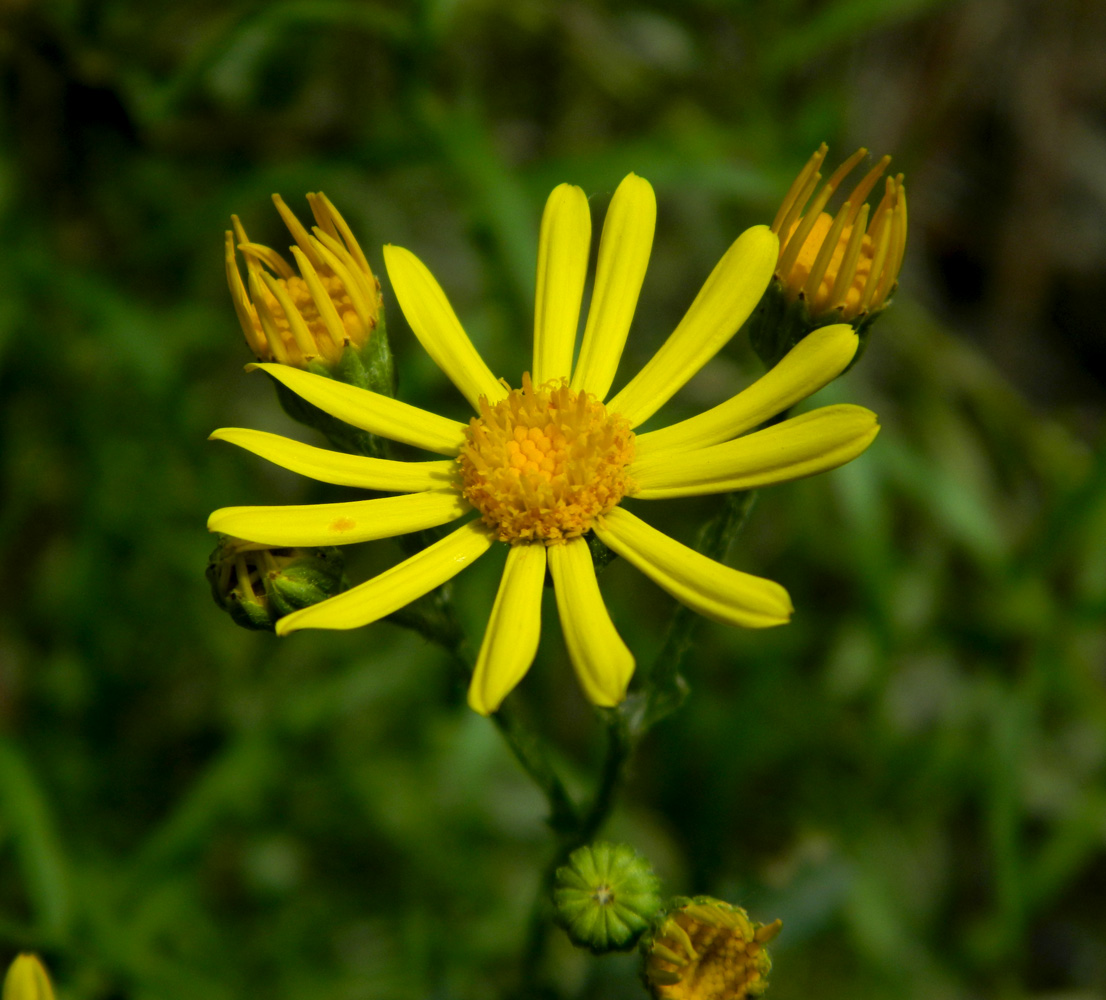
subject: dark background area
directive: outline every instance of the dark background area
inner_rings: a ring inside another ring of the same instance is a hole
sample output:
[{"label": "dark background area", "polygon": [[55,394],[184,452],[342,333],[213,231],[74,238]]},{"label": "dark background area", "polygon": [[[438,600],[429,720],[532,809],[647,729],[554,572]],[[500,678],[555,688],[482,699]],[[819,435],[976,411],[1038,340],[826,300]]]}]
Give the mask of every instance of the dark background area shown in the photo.
[{"label": "dark background area", "polygon": [[[215,426],[246,425],[302,436],[255,374],[224,285],[221,234],[236,211],[258,241],[286,246],[271,191],[306,214],[303,192],[324,189],[347,216],[378,273],[383,242],[406,245],[431,266],[492,369],[514,377],[528,363],[538,220],[547,191],[567,179],[593,195],[595,229],[616,183],[631,169],[654,183],[660,204],[655,250],[619,382],[663,341],[728,243],[747,225],[770,221],[791,179],[822,139],[835,163],[863,144],[905,173],[912,221],[899,296],[876,327],[865,360],[816,399],[870,405],[884,430],[862,459],[820,478],[763,491],[730,561],[786,585],[798,609],[791,626],[761,633],[704,624],[687,667],[691,699],[648,738],[609,831],[650,855],[672,893],[711,893],[783,922],[771,997],[1086,1000],[1106,994],[1106,459],[1101,431],[1106,379],[1106,5],[1085,0],[909,0],[610,2],[427,0],[412,3],[3,0],[0,24],[0,962],[24,947],[42,952],[66,998],[487,998],[511,987],[525,921],[549,847],[542,803],[433,645],[392,625],[282,639],[239,631],[209,600],[205,515],[222,504],[326,501],[341,494],[204,439]],[[575,789],[586,789],[599,759],[599,732],[553,626],[513,703],[550,737]],[[618,561],[600,579],[617,624],[641,659],[660,644],[672,601]],[[595,959],[559,938],[545,970],[558,997],[640,996],[634,957]],[[459,400],[411,337],[383,284],[403,399],[460,414]],[[664,411],[674,419],[730,395],[758,374],[748,346],[736,341]],[[497,566],[491,556],[456,584],[461,611],[477,636],[494,597]],[[719,504],[713,498],[650,506],[651,521],[687,542]],[[399,549],[380,543],[350,554],[355,575],[395,562]]]}]

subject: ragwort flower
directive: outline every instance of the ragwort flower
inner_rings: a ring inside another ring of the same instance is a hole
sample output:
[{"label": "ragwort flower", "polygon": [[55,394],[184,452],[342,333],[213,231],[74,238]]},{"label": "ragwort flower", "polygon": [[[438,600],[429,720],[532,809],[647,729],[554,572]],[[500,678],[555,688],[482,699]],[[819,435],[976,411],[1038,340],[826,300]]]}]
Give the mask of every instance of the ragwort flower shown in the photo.
[{"label": "ragwort flower", "polygon": [[874,413],[853,405],[828,406],[757,431],[752,429],[837,377],[855,353],[858,338],[846,324],[820,329],[742,394],[693,418],[641,435],[632,433],[682,387],[731,337],[756,305],[773,272],[779,243],[767,227],[754,227],[738,238],[712,272],[675,331],[640,372],[604,405],[616,373],[650,255],[656,215],[655,197],[649,182],[630,174],[612,198],[602,233],[592,298],[577,364],[573,360],[591,239],[590,209],[583,190],[563,183],[547,201],[540,233],[532,372],[514,390],[493,375],[466,335],[440,286],[419,259],[401,247],[385,246],[386,265],[397,300],[420,343],[471,404],[476,415],[467,426],[394,399],[285,365],[257,365],[316,407],[363,430],[447,457],[439,461],[405,462],[336,453],[256,430],[227,428],[213,434],[291,470],[324,481],[399,495],[324,505],[224,508],[211,515],[209,529],[267,545],[312,547],[374,540],[442,525],[477,510],[479,514],[427,548],[357,587],[278,621],[278,635],[302,628],[350,629],[379,620],[449,580],[501,540],[511,547],[472,678],[468,702],[478,713],[492,713],[528,670],[538,648],[542,590],[549,569],[569,655],[587,697],[598,706],[614,706],[624,698],[635,660],[618,634],[601,598],[586,536],[590,531],[678,600],[716,622],[760,628],[787,622],[793,607],[782,586],[719,564],[653,528],[620,504],[627,497],[649,500],[751,489],[821,472],[849,461],[865,449],[878,431]]}]

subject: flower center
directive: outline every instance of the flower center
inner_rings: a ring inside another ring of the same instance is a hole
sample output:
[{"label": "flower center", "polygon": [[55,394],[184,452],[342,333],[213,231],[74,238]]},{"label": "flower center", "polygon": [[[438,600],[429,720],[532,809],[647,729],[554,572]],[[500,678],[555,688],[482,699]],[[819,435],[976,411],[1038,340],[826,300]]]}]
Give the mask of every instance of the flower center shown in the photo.
[{"label": "flower center", "polygon": [[611,413],[591,394],[571,390],[562,380],[534,388],[528,373],[523,375],[521,390],[514,390],[494,406],[481,399],[481,418],[472,418],[459,458],[462,492],[500,539],[507,542],[542,541],[549,544],[584,535],[598,518],[609,511],[635,486],[625,472],[634,455],[634,435],[626,418]]}]

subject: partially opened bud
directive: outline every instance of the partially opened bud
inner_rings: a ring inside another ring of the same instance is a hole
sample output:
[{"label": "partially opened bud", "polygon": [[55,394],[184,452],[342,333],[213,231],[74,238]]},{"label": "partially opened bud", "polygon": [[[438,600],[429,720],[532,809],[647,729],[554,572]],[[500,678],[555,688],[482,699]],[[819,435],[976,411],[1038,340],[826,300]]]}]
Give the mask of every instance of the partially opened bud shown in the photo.
[{"label": "partially opened bud", "polygon": [[209,560],[207,575],[215,601],[240,626],[251,629],[273,631],[277,620],[297,610],[321,602],[345,589],[342,554],[335,548],[271,548],[222,535]]},{"label": "partially opened bud", "polygon": [[[395,377],[385,327],[380,284],[345,219],[322,192],[306,195],[316,222],[310,234],[278,194],[272,199],[295,242],[290,251],[294,265],[274,249],[251,241],[237,216],[232,216],[233,230],[225,232],[225,259],[228,284],[245,339],[259,360],[307,369],[386,395],[394,395]],[[247,269],[244,282],[236,253],[241,252]],[[302,412],[292,415],[304,420]]]},{"label": "partially opened bud", "polygon": [[869,325],[893,297],[904,256],[907,233],[907,199],[902,174],[884,178],[882,196],[873,210],[867,200],[885,173],[891,158],[885,155],[857,184],[832,214],[826,208],[844,180],[868,154],[863,147],[851,156],[823,184],[820,170],[829,148],[823,143],[793,182],[771,226],[781,242],[773,280],[747,327],[753,346],[769,368],[812,330],[826,324],[848,322],[857,329],[863,350]]},{"label": "partially opened bud", "polygon": [[579,848],[571,854],[566,865],[557,869],[554,890],[557,922],[564,928],[573,942],[598,954],[632,948],[660,908],[659,882],[648,861],[628,845],[599,842]]},{"label": "partially opened bud", "polygon": [[25,953],[18,956],[11,964],[4,981],[2,1000],[55,1000],[55,995],[48,976],[40,960],[33,954]]},{"label": "partially opened bud", "polygon": [[745,910],[706,896],[674,899],[666,914],[642,943],[645,959],[644,978],[657,1000],[739,1000],[760,995],[766,990],[771,961],[763,946],[777,936],[783,924],[778,920],[765,926],[750,920]]}]

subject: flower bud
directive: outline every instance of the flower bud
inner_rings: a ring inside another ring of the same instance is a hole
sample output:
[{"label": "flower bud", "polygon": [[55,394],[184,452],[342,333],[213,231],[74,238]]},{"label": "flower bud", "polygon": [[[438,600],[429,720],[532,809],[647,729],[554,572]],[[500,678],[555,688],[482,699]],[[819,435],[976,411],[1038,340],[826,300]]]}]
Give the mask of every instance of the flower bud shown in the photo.
[{"label": "flower bud", "polygon": [[598,842],[578,849],[569,856],[567,864],[557,869],[553,893],[557,922],[565,929],[573,943],[588,948],[595,954],[632,948],[661,906],[659,882],[648,861],[628,845]]},{"label": "flower bud", "polygon": [[766,988],[771,961],[763,946],[777,936],[783,924],[778,920],[765,926],[750,920],[745,910],[706,896],[674,899],[651,933],[641,944],[645,958],[644,979],[657,1000],[740,1000],[761,995]]},{"label": "flower bud", "polygon": [[[272,199],[296,243],[291,249],[295,268],[275,249],[251,241],[237,216],[232,216],[233,230],[225,233],[225,263],[229,289],[246,340],[259,360],[298,367],[389,396],[395,396],[396,377],[385,325],[380,284],[346,221],[322,192],[307,195],[316,223],[310,234],[277,193]],[[324,432],[338,446],[363,454],[378,455],[380,450],[372,436],[352,430],[277,383],[278,398],[291,417]],[[247,279],[244,283],[236,252],[245,258]]]},{"label": "flower bud", "polygon": [[222,535],[218,545],[211,555],[206,572],[215,601],[239,625],[248,629],[273,631],[277,620],[297,610],[321,602],[345,589],[342,554],[335,548],[272,548]]},{"label": "flower bud", "polygon": [[48,976],[40,960],[33,954],[25,953],[20,955],[14,960],[9,968],[3,984],[2,1000],[55,1000],[55,995]]},{"label": "flower bud", "polygon": [[907,203],[902,174],[884,179],[884,194],[873,212],[866,200],[891,162],[885,155],[858,183],[833,216],[824,210],[840,184],[868,153],[863,147],[847,160],[819,187],[827,146],[823,143],[800,173],[781,204],[771,228],[781,239],[775,274],[757,310],[745,325],[752,345],[767,367],[773,367],[792,347],[817,327],[846,321],[856,328],[863,351],[871,324],[895,293],[905,250],[907,230]]}]

